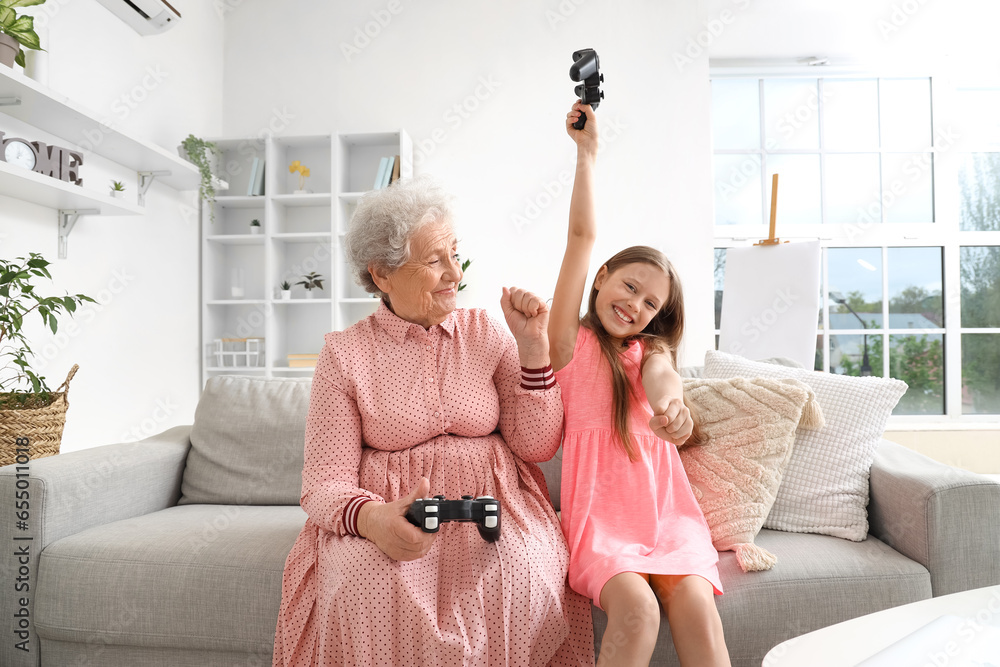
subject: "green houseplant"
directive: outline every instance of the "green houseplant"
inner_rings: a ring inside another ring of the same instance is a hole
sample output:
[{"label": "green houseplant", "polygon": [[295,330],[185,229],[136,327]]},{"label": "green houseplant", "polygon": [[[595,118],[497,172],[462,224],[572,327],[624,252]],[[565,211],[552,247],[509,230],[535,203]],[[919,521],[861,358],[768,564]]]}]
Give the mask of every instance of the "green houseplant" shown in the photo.
[{"label": "green houseplant", "polygon": [[58,329],[58,315],[66,311],[72,316],[78,305],[87,302],[95,303],[94,299],[81,294],[50,297],[42,297],[35,291],[37,278],[51,278],[47,261],[39,254],[31,252],[29,258],[19,257],[12,261],[0,259],[0,393],[0,466],[13,462],[14,444],[26,440],[35,458],[58,453],[67,404],[68,384],[78,367],[74,365],[64,385],[67,392],[51,391],[44,378],[32,369],[28,359],[35,356],[22,329],[25,317],[35,310],[54,334]]},{"label": "green houseplant", "polygon": [[[466,259],[461,265],[461,269],[464,274],[470,265],[471,265],[472,261],[471,259]],[[467,283],[460,283],[456,291],[462,291],[467,287]]]},{"label": "green houseplant", "polygon": [[[33,23],[35,17],[23,15],[19,17],[13,8],[44,4],[45,0],[0,0],[0,61],[10,68],[14,62],[24,68],[25,64],[25,55],[24,48],[36,50],[42,50],[39,37],[35,31]],[[15,54],[13,59],[8,58],[11,51]]]},{"label": "green houseplant", "polygon": [[296,283],[296,285],[303,285],[307,291],[307,298],[312,298],[313,295],[312,290],[315,288],[323,289],[322,280],[322,276],[316,272],[312,272],[302,276],[303,280]]},{"label": "green houseplant", "polygon": [[187,159],[199,169],[201,180],[199,192],[203,200],[209,203],[211,222],[215,220],[213,204],[216,192],[214,185],[210,153],[215,157],[218,153],[218,148],[215,143],[207,141],[190,134],[180,144],[187,155]]}]

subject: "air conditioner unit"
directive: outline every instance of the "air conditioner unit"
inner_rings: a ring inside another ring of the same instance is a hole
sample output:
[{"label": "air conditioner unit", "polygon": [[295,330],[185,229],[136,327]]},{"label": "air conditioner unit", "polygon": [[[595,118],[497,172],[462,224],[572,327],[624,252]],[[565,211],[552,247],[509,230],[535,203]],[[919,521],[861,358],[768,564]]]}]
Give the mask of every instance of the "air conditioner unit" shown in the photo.
[{"label": "air conditioner unit", "polygon": [[180,21],[181,17],[180,13],[165,0],[99,0],[97,1],[143,36],[162,33]]}]

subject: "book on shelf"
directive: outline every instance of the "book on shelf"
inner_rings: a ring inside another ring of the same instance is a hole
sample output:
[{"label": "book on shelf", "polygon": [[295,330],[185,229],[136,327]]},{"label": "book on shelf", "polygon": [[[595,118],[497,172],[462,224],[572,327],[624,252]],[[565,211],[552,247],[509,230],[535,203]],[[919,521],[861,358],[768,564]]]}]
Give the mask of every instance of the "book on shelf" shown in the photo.
[{"label": "book on shelf", "polygon": [[288,366],[291,368],[314,368],[316,365],[318,360],[319,354],[287,354]]},{"label": "book on shelf", "polygon": [[254,194],[254,186],[260,163],[260,159],[255,156],[252,160],[247,188],[247,195],[250,196]]},{"label": "book on shelf", "polygon": [[382,181],[384,177],[386,169],[388,165],[388,158],[385,157],[381,158],[377,174],[373,185],[373,189],[380,189]]},{"label": "book on shelf", "polygon": [[392,172],[392,176],[390,180],[390,183],[395,181],[399,179],[400,175],[400,156],[396,154]]},{"label": "book on shelf", "polygon": [[266,160],[261,160],[260,163],[259,168],[256,173],[253,185],[253,195],[264,195],[265,179],[265,170]]},{"label": "book on shelf", "polygon": [[387,187],[391,181],[392,176],[395,162],[395,157],[387,157],[387,165],[385,173],[382,182],[381,188]]}]

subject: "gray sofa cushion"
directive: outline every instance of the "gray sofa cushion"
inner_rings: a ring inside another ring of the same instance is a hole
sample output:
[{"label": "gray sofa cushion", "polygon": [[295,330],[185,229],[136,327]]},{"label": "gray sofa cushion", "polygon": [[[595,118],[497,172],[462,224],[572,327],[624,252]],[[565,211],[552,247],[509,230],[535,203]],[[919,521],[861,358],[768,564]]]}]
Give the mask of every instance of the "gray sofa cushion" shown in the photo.
[{"label": "gray sofa cushion", "polygon": [[190,505],[173,507],[150,514],[88,529],[49,545],[40,556],[34,618],[39,637],[60,642],[237,652],[270,655],[280,601],[282,571],[289,552],[307,517],[299,506]]},{"label": "gray sofa cushion", "polygon": [[[880,541],[870,536],[860,543],[823,535],[797,534],[763,529],[757,537],[755,543],[777,555],[778,562],[770,571],[742,573],[733,552],[720,553],[719,571],[725,595],[715,598],[729,647],[738,646],[744,661],[733,661],[733,667],[760,667],[767,652],[775,645],[789,638],[858,616],[931,597],[930,574],[924,567],[896,552]],[[667,622],[662,618],[656,654],[669,656],[666,662],[655,662],[650,665],[678,665]],[[594,606],[595,636],[599,644],[607,624],[605,613]]]},{"label": "gray sofa cushion", "polygon": [[311,378],[270,380],[243,376],[216,376],[208,380],[197,407],[190,436],[191,446],[182,480],[180,505],[202,503],[266,505],[290,505],[299,503],[304,455],[305,422],[311,387]]}]

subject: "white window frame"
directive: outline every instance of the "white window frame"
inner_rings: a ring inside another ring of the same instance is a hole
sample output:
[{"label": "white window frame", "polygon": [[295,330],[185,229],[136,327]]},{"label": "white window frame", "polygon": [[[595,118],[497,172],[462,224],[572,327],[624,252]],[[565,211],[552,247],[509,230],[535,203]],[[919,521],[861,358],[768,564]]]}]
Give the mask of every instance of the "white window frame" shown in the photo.
[{"label": "white window frame", "polygon": [[[857,239],[859,228],[856,224],[783,224],[779,216],[776,223],[776,234],[782,241],[819,240],[822,251],[822,287],[829,286],[827,248],[880,248],[882,255],[882,297],[883,323],[888,324],[889,293],[887,256],[889,247],[942,247],[942,299],[945,327],[929,329],[881,328],[874,335],[883,337],[883,377],[889,377],[890,339],[891,335],[944,335],[944,415],[893,415],[887,425],[896,430],[980,430],[1000,427],[1000,418],[995,414],[962,414],[962,369],[961,340],[964,333],[1000,333],[1000,329],[960,327],[961,295],[960,252],[961,246],[1000,246],[1000,231],[961,231],[959,227],[960,195],[958,181],[958,160],[939,159],[954,147],[938,139],[950,137],[951,128],[942,126],[935,109],[952,102],[941,98],[950,94],[935,85],[935,73],[880,73],[856,67],[826,67],[720,66],[710,63],[710,80],[725,78],[818,78],[841,78],[929,78],[931,83],[933,178],[932,206],[934,223],[879,223],[863,229],[863,238]],[[763,201],[761,224],[716,225],[713,217],[714,248],[745,247],[768,237],[770,201]],[[823,369],[829,369],[829,335],[873,335],[870,329],[829,329],[829,294],[823,294],[823,330],[816,333],[823,336]],[[770,151],[776,153],[823,154],[827,152],[821,138],[818,150],[790,149]],[[713,161],[716,154],[764,154],[762,145],[758,150],[713,150]],[[766,167],[760,169],[762,199],[766,199],[768,173]],[[820,88],[818,118],[821,135],[823,131],[823,102]],[[761,107],[761,143],[765,140],[765,118]],[[821,159],[821,193],[826,191]],[[763,105],[762,82],[759,103]],[[985,147],[978,152],[995,152]]]}]

